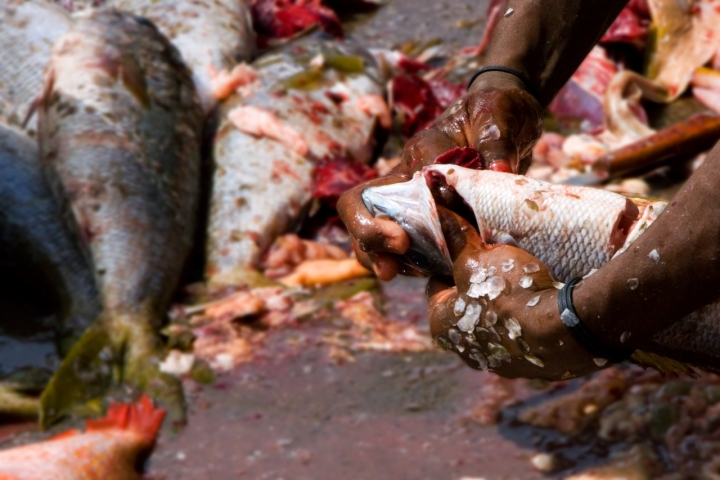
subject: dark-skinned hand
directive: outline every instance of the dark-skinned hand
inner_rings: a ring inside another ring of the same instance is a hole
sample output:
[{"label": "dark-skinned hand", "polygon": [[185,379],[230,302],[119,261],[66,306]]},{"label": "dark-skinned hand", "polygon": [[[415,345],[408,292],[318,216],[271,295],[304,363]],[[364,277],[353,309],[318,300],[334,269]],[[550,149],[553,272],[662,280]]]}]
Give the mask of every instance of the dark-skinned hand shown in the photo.
[{"label": "dark-skinned hand", "polygon": [[372,218],[362,201],[361,192],[368,187],[401,182],[409,180],[413,173],[434,162],[437,157],[456,147],[470,147],[476,149],[482,157],[485,169],[523,174],[529,166],[532,150],[541,132],[542,122],[542,109],[534,97],[527,92],[522,82],[513,75],[497,72],[490,72],[479,76],[468,92],[458,100],[427,129],[416,134],[408,143],[404,151],[401,164],[386,177],[368,182],[348,191],[339,199],[338,210],[351,235],[358,260],[367,268],[373,270],[381,280],[389,280],[398,274],[412,274],[394,257],[408,252],[410,242],[405,232],[394,221]]},{"label": "dark-skinned hand", "polygon": [[[560,320],[557,304],[558,291],[553,285],[553,279],[547,267],[535,257],[516,247],[505,245],[488,247],[484,245],[477,231],[461,217],[445,209],[439,208],[441,222],[454,265],[453,272],[455,287],[431,277],[428,287],[431,332],[437,344],[445,349],[455,351],[470,366],[477,369],[487,369],[507,378],[542,378],[550,380],[566,379],[587,374],[609,364],[598,365],[592,355],[577,344]],[[482,295],[482,287],[472,285],[483,281],[495,285],[489,295]]]}]

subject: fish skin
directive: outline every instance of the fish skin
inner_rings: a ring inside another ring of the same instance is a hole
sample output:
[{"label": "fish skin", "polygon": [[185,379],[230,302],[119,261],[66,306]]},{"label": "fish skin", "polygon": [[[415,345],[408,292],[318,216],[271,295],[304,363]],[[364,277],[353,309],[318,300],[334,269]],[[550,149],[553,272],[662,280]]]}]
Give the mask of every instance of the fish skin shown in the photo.
[{"label": "fish skin", "polygon": [[254,51],[255,41],[250,10],[245,0],[109,0],[107,5],[143,16],[155,23],[158,28],[178,49],[191,72],[205,112],[210,113],[218,102],[212,95],[212,70],[231,70],[237,63],[250,61]]},{"label": "fish skin", "polygon": [[[467,169],[451,165],[432,165],[417,173],[417,177],[424,176],[431,185],[438,174],[446,181],[474,212],[483,240],[490,242],[505,235],[510,235],[518,246],[535,256],[549,267],[557,277],[565,281],[589,274],[626,250],[663,210],[666,202],[629,199],[619,194],[594,188],[552,184],[512,174]],[[708,371],[720,372],[720,350],[716,344],[720,335],[720,298],[677,322],[656,335],[641,348],[644,352],[689,364]],[[619,218],[633,213],[639,220],[627,229],[627,236],[618,235]],[[405,182],[407,196],[417,196],[421,183]],[[528,200],[536,205],[537,209],[528,206]],[[661,365],[650,365],[659,368],[667,359],[660,359]],[[631,200],[636,210],[627,204]],[[684,365],[678,363],[677,368],[683,369]],[[370,187],[376,191],[384,187]]]},{"label": "fish skin", "polygon": [[[245,282],[249,271],[256,268],[261,255],[277,236],[290,230],[303,214],[311,199],[312,175],[317,160],[345,156],[364,163],[370,161],[373,145],[373,135],[377,117],[358,108],[357,100],[364,95],[382,95],[384,82],[371,55],[347,42],[342,43],[311,37],[289,44],[256,60],[252,67],[257,71],[258,81],[247,96],[237,92],[220,105],[220,121],[214,143],[215,171],[213,181],[206,252],[206,276],[212,285],[235,284]],[[251,135],[249,131],[262,132],[266,126],[241,125],[243,132],[232,122],[232,118],[247,119],[249,115],[233,115],[232,112],[247,112],[248,108],[266,111],[262,119],[281,122],[288,130],[297,133],[291,137],[305,141],[290,143]],[[334,68],[317,68],[309,64],[321,52],[327,61],[363,58],[363,71],[344,73]]]},{"label": "fish skin", "polygon": [[92,266],[86,253],[81,247],[76,226],[66,203],[56,201],[42,171],[37,144],[22,131],[0,124],[0,265],[5,266],[10,263],[21,266],[24,272],[43,279],[54,287],[60,301],[60,313],[61,325],[57,333],[61,352],[66,353],[68,344],[79,337],[101,312],[101,304]]},{"label": "fish skin", "polygon": [[96,420],[87,420],[85,432],[70,430],[44,441],[0,451],[0,480],[139,480],[144,477],[135,469],[151,451],[165,414],[164,410],[154,408],[150,399],[145,395],[135,404],[110,404],[106,417]]},{"label": "fish skin", "polygon": [[[0,5],[0,50],[2,54],[2,68],[0,68],[0,122],[20,128],[31,110],[36,99],[41,93],[44,68],[49,60],[51,48],[55,41],[70,28],[71,20],[67,12],[60,7],[44,0],[4,0]],[[24,129],[33,136],[36,131],[36,116],[32,115]]]},{"label": "fish skin", "polygon": [[[98,356],[106,359],[110,350],[113,361],[122,367],[122,379],[147,390],[154,379],[162,379],[154,393],[163,394],[163,381],[168,395],[182,398],[174,379],[158,374],[160,339],[156,331],[162,323],[192,245],[199,194],[200,144],[204,117],[191,77],[176,48],[146,19],[113,9],[88,10],[75,15],[73,28],[55,44],[45,76],[45,90],[39,110],[39,143],[43,166],[59,180],[54,186],[57,197],[67,198],[91,255],[104,306],[102,317],[75,346],[43,395],[43,420],[46,424],[60,414],[57,402],[74,403],[82,401],[86,384],[73,361]],[[79,389],[71,394],[66,382],[76,381]],[[172,410],[171,416],[184,414]]]}]

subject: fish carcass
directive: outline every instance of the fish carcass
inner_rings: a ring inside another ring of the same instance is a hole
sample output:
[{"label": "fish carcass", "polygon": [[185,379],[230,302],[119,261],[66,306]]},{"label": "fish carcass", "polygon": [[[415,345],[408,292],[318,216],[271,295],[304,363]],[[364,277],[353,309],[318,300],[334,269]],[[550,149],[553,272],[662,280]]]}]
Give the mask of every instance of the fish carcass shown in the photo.
[{"label": "fish carcass", "polygon": [[[99,394],[111,383],[110,372],[120,372],[120,380],[136,385],[174,407],[182,406],[182,392],[176,380],[159,372],[160,339],[157,330],[162,323],[192,244],[199,191],[200,144],[204,117],[191,77],[175,47],[146,19],[113,9],[90,10],[75,14],[73,28],[55,43],[45,77],[44,91],[38,117],[40,154],[45,169],[59,180],[54,184],[58,196],[67,198],[93,262],[104,309],[97,323],[83,336],[63,362],[42,397],[42,421],[47,424],[75,404]],[[182,416],[183,408],[168,411],[172,417]]]},{"label": "fish carcass", "polygon": [[[665,208],[666,202],[629,198],[619,194],[594,188],[552,184],[522,176],[464,168],[453,165],[431,165],[416,174],[410,182],[367,188],[363,197],[369,207],[403,224],[408,219],[425,224],[407,230],[411,239],[411,248],[418,248],[412,236],[424,232],[428,240],[442,235],[435,203],[426,201],[429,188],[453,190],[474,213],[479,232],[485,242],[511,244],[526,250],[548,266],[557,278],[564,281],[590,274],[623,252],[646,230]],[[720,301],[716,301],[691,314],[658,334],[643,348],[643,352],[663,356],[715,371],[720,370],[720,356],[714,343],[720,336]],[[449,261],[442,249],[434,248],[423,252],[439,266]],[[398,199],[405,200],[401,208],[397,208]],[[414,215],[407,214],[410,209],[416,210]]]},{"label": "fish carcass", "polygon": [[105,417],[100,419],[87,421],[85,432],[69,430],[45,441],[0,451],[0,479],[7,480],[139,480],[143,478],[137,467],[142,465],[153,449],[157,435],[165,415],[164,410],[155,408],[148,396],[144,396],[135,404],[111,404]]},{"label": "fish carcass", "polygon": [[192,75],[205,112],[209,114],[218,102],[213,94],[213,80],[220,72],[232,69],[237,63],[250,61],[254,51],[255,41],[249,7],[244,0],[110,0],[107,5],[145,17],[152,21],[180,52]]},{"label": "fish carcass", "polygon": [[277,236],[289,230],[302,215],[311,198],[312,174],[318,160],[347,157],[359,162],[369,162],[374,145],[375,124],[390,119],[383,96],[383,82],[371,55],[349,44],[314,38],[306,38],[263,56],[252,65],[258,75],[255,84],[244,87],[221,105],[221,117],[214,144],[215,167],[208,232],[206,276],[213,285],[232,285],[246,281],[248,271],[256,267],[261,255]]},{"label": "fish carcass", "polygon": [[[58,6],[44,0],[9,0],[0,3],[0,50],[2,54],[2,68],[0,68],[0,122],[15,126],[22,126],[26,118],[30,115],[35,101],[41,93],[43,72],[50,58],[50,51],[54,42],[70,28],[71,21],[67,12]],[[36,118],[32,115],[25,128],[32,136],[36,130]]]},{"label": "fish carcass", "polygon": [[66,352],[69,347],[98,316],[101,308],[93,270],[86,254],[81,248],[77,228],[65,201],[56,201],[43,173],[36,142],[19,130],[0,124],[0,266],[6,274],[17,272],[34,280],[42,279],[37,288],[51,286],[60,301],[61,311],[57,338],[61,351]]}]

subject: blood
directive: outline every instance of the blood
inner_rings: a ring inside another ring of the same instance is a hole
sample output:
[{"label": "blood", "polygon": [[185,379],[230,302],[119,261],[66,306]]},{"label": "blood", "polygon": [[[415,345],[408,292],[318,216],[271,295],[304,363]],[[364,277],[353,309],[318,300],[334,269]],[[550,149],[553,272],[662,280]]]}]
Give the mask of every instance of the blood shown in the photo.
[{"label": "blood", "polygon": [[312,196],[334,208],[340,196],[346,191],[360,184],[377,177],[377,172],[373,169],[359,162],[350,159],[346,157],[338,157],[336,158],[322,160],[316,167],[313,173]]},{"label": "blood", "polygon": [[447,108],[460,96],[464,93],[464,87],[444,80],[433,80],[429,82],[416,75],[399,75],[392,79],[391,86],[393,109],[403,114],[405,119],[401,128],[402,134],[409,137],[426,128]]},{"label": "blood", "polygon": [[343,29],[340,21],[334,11],[323,5],[321,0],[253,0],[251,7],[253,24],[258,34],[258,46],[262,48],[267,47],[270,39],[284,39],[289,38],[311,27],[318,26],[327,33],[338,39],[343,38]]},{"label": "blood", "polygon": [[462,167],[479,170],[484,168],[483,158],[477,150],[467,147],[456,147],[435,158],[434,164],[453,164]]}]

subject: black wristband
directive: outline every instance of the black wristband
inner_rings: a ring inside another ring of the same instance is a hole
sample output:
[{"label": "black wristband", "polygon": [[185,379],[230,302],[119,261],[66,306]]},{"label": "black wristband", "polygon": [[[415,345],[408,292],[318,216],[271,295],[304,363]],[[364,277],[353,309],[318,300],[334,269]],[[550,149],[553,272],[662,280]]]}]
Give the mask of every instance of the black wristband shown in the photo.
[{"label": "black wristband", "polygon": [[566,326],[575,340],[582,346],[598,358],[608,360],[613,363],[619,363],[629,358],[633,352],[608,346],[596,339],[580,320],[574,307],[572,299],[572,292],[575,286],[583,278],[575,278],[563,286],[558,295],[558,307],[562,323]]},{"label": "black wristband", "polygon": [[482,68],[472,76],[468,84],[468,90],[479,75],[484,73],[496,71],[510,74],[516,77],[522,81],[526,87],[526,91],[532,95],[537,99],[537,96],[533,90],[530,83],[526,77],[521,73],[513,69],[507,67],[501,66],[489,66]]}]

